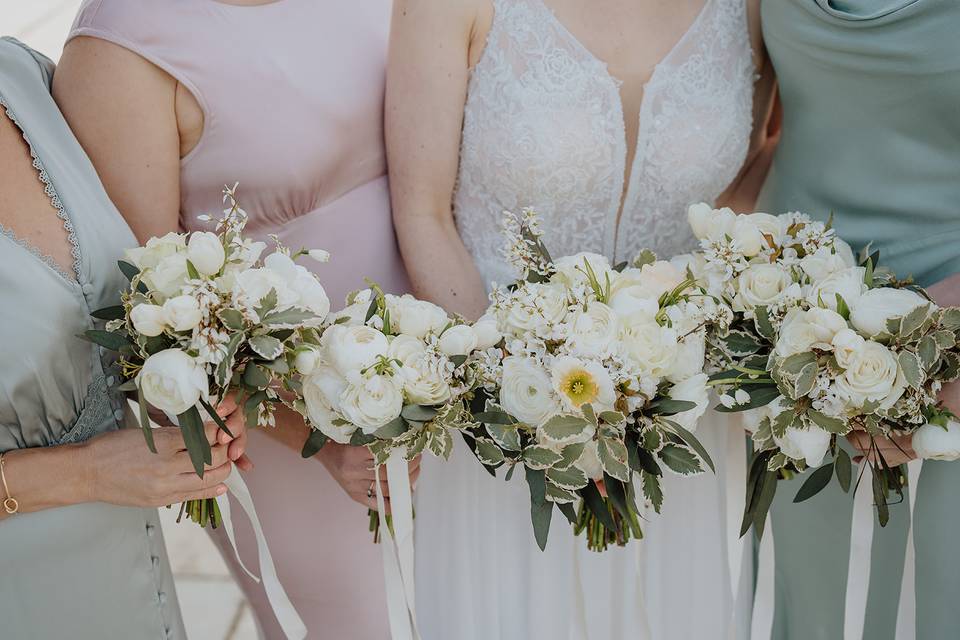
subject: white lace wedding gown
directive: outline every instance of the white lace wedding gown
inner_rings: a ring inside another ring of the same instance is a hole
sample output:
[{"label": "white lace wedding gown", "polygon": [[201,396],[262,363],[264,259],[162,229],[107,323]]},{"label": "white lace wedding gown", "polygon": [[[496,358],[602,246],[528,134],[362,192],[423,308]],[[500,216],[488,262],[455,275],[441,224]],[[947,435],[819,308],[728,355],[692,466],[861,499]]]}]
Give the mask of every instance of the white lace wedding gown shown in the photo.
[{"label": "white lace wedding gown", "polygon": [[[714,200],[734,179],[746,157],[751,129],[754,68],[743,0],[709,0],[687,32],[655,70],[644,90],[636,154],[623,197],[627,148],[619,82],[558,20],[542,0],[494,0],[495,15],[485,50],[470,79],[464,121],[459,180],[454,205],[458,228],[485,281],[509,282],[515,277],[499,253],[501,212],[532,205],[540,214],[549,248],[557,256],[582,251],[600,252],[619,262],[647,247],[666,258],[694,247],[685,211],[690,203]],[[449,464],[426,459],[416,498],[417,603],[423,640],[644,640],[727,639],[735,610],[728,568],[728,534],[725,517],[724,453],[743,439],[719,419],[707,418],[696,432],[717,461],[717,476],[666,477],[663,515],[652,515],[645,527],[646,540],[600,554],[587,551],[585,539],[574,537],[566,520],[555,511],[546,553],[536,547],[530,522],[528,489],[520,473],[509,483],[491,477],[460,441]]]}]

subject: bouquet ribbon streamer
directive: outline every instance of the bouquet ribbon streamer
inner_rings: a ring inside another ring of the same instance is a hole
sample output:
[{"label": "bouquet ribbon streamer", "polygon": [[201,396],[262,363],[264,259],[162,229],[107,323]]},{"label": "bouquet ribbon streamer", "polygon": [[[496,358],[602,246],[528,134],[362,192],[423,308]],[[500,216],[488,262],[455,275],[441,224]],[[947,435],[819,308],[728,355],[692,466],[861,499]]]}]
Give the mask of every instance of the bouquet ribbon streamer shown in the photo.
[{"label": "bouquet ribbon streamer", "polygon": [[[288,640],[303,640],[307,634],[306,627],[286,593],[278,577],[273,559],[270,551],[249,490],[240,473],[234,469],[224,482],[229,491],[215,499],[221,514],[222,523],[237,560],[241,567],[251,579],[258,583],[262,582],[263,586],[276,618]],[[257,546],[261,576],[257,576],[246,567],[239,553],[229,499],[231,493],[248,518],[254,531]],[[134,416],[139,415],[139,406],[137,402],[127,399]],[[151,421],[152,429],[160,426]],[[175,416],[169,416],[172,420],[176,424]]]}]

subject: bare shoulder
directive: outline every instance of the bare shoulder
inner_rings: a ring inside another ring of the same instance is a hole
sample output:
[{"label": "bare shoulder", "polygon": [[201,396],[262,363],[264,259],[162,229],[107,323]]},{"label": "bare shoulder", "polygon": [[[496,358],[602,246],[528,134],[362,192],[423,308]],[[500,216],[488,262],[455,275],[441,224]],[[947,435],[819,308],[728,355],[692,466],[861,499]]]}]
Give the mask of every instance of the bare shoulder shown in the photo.
[{"label": "bare shoulder", "polygon": [[473,31],[479,18],[487,14],[492,14],[492,0],[394,0],[394,22],[412,22],[421,23],[424,27],[441,25],[451,28],[462,29],[467,32]]}]

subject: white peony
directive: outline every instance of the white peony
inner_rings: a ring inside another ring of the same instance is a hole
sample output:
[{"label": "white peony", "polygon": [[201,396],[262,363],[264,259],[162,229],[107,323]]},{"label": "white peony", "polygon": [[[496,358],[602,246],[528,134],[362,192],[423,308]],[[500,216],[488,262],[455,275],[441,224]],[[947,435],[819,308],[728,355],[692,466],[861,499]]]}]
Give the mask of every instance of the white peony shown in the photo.
[{"label": "white peony", "polygon": [[479,350],[485,350],[493,347],[500,343],[503,337],[499,330],[495,316],[488,312],[472,325],[478,341],[476,347]]},{"label": "white peony", "polygon": [[354,384],[349,384],[340,397],[340,409],[345,418],[362,430],[364,434],[370,435],[398,417],[403,409],[404,403],[402,389],[403,381],[400,376],[378,374],[370,370]]},{"label": "white peony", "polygon": [[410,361],[401,369],[404,385],[404,391],[409,401],[415,404],[432,406],[441,404],[449,400],[452,394],[445,366],[446,362],[432,354],[425,352]]},{"label": "white peony", "polygon": [[735,283],[737,291],[733,301],[733,309],[740,312],[754,309],[758,306],[772,306],[781,302],[789,295],[795,292],[799,294],[799,288],[794,283],[790,272],[779,264],[761,263],[749,266],[737,279]]},{"label": "white peony", "polygon": [[808,352],[815,348],[822,350],[832,350],[833,340],[837,333],[847,329],[847,322],[837,313],[828,309],[815,308],[805,311],[793,307],[787,314],[781,326],[775,349],[777,355],[784,358],[795,354]]},{"label": "white peony", "polygon": [[927,424],[921,427],[912,435],[912,447],[919,458],[948,461],[954,461],[960,459],[960,423],[952,419],[948,423],[946,428],[932,424]]},{"label": "white peony", "polygon": [[669,397],[675,400],[694,402],[697,407],[675,415],[669,418],[692,432],[695,431],[701,418],[708,408],[709,400],[708,375],[700,373],[673,385],[668,392]]},{"label": "white peony", "polygon": [[584,361],[568,356],[554,358],[550,372],[554,390],[568,411],[578,412],[584,404],[590,404],[597,413],[614,409],[616,398],[615,388],[608,371],[598,363],[590,361]]},{"label": "white peony", "polygon": [[603,303],[594,301],[587,304],[586,309],[580,309],[573,316],[569,324],[568,345],[574,354],[587,357],[605,357],[613,351],[620,333],[620,322],[618,316],[610,307]]},{"label": "white peony", "polygon": [[652,263],[644,265],[640,269],[632,268],[624,270],[616,282],[613,291],[628,287],[632,288],[637,287],[643,292],[642,297],[658,300],[665,293],[671,291],[684,281],[686,274],[671,262],[665,261],[657,261]]},{"label": "white peony", "polygon": [[439,335],[449,322],[449,318],[446,312],[438,306],[427,301],[419,300],[408,294],[401,296],[387,295],[387,307],[390,313],[391,326],[394,331],[418,338],[422,338],[429,334]]},{"label": "white peony", "polygon": [[160,335],[165,329],[167,325],[167,316],[163,307],[156,305],[145,303],[134,306],[130,313],[130,318],[135,330],[142,335],[149,337],[154,337]]},{"label": "white peony", "polygon": [[865,272],[864,267],[850,267],[833,273],[823,279],[813,283],[807,297],[807,302],[812,306],[818,306],[825,305],[828,309],[836,310],[838,305],[837,296],[838,294],[851,309],[868,289],[864,282]]},{"label": "white peony", "polygon": [[144,398],[150,405],[171,415],[179,415],[196,406],[201,398],[206,398],[208,394],[208,380],[203,368],[195,359],[178,349],[166,349],[148,357],[137,377],[137,383],[143,394]]},{"label": "white peony", "polygon": [[389,348],[387,337],[381,332],[365,325],[353,326],[333,325],[324,332],[321,338],[321,345],[325,354],[325,358],[340,374],[349,379],[352,374],[358,373],[374,364],[383,356],[387,355]]},{"label": "white peony", "polygon": [[611,309],[623,320],[629,322],[641,320],[653,321],[659,310],[659,296],[651,296],[647,289],[639,285],[620,288],[613,292],[609,301]]},{"label": "white peony", "polygon": [[391,358],[397,360],[403,365],[410,365],[415,363],[426,350],[426,346],[423,341],[408,335],[398,335],[390,339],[387,356]]},{"label": "white peony", "polygon": [[503,360],[503,378],[500,394],[500,403],[506,412],[521,422],[537,427],[562,411],[562,406],[554,393],[550,377],[547,372],[532,359],[511,355]]},{"label": "white peony", "polygon": [[331,366],[322,365],[303,378],[303,396],[309,420],[312,426],[336,442],[342,444],[348,444],[357,426],[349,423],[339,425],[333,424],[342,419],[339,413],[340,398],[347,386],[346,382]]},{"label": "white peony", "polygon": [[202,319],[202,315],[199,303],[195,297],[187,295],[182,295],[168,299],[163,306],[163,310],[169,325],[175,331],[190,331],[199,326]]},{"label": "white peony", "polygon": [[835,385],[840,396],[846,399],[855,407],[862,407],[866,401],[880,401],[882,407],[888,407],[898,400],[906,388],[896,357],[893,352],[884,345],[871,341],[866,341],[858,350],[849,354],[848,365],[843,374],[836,379]]},{"label": "white peony", "polygon": [[189,278],[188,274],[186,256],[182,253],[176,253],[160,259],[156,266],[145,269],[142,273],[142,280],[151,291],[157,293],[163,298],[172,297],[178,295]]},{"label": "white peony", "polygon": [[850,305],[851,313],[850,319],[854,327],[868,338],[887,331],[887,320],[908,315],[912,311],[918,307],[931,303],[921,295],[908,289],[876,288],[866,292],[860,298]]},{"label": "white peony", "polygon": [[220,272],[225,260],[225,250],[219,237],[215,233],[198,231],[191,234],[187,246],[187,257],[199,274],[207,276],[213,276]]},{"label": "white peony", "polygon": [[774,440],[777,445],[788,457],[798,460],[804,460],[809,467],[817,467],[821,465],[831,442],[831,433],[815,425],[810,425],[806,428],[800,429],[792,427],[787,428],[783,437],[774,436]]},{"label": "white peony", "polygon": [[438,347],[441,352],[448,357],[469,355],[477,346],[479,342],[477,334],[471,326],[467,325],[455,325],[445,330],[441,335],[438,342]]},{"label": "white peony", "polygon": [[635,322],[625,327],[621,334],[621,342],[623,346],[624,356],[647,375],[653,377],[663,377],[672,372],[679,352],[677,333],[675,329],[661,326],[653,321]]}]

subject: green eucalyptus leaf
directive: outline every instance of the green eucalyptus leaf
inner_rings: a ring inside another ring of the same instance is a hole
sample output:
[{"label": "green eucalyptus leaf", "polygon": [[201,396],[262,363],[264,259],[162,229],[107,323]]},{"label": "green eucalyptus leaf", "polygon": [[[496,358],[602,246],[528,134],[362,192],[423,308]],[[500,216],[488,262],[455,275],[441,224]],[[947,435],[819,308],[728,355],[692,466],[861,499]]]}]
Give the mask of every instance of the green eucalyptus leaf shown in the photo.
[{"label": "green eucalyptus leaf", "polygon": [[130,345],[130,342],[126,336],[118,332],[112,332],[92,329],[84,332],[81,337],[110,351],[119,351],[125,346]]},{"label": "green eucalyptus leaf", "polygon": [[838,481],[841,487],[845,493],[849,493],[851,487],[852,477],[852,463],[849,455],[845,450],[838,448],[834,463],[835,470]]},{"label": "green eucalyptus leaf", "polygon": [[112,306],[99,309],[90,314],[95,318],[106,321],[115,320],[121,320],[125,319],[125,311],[124,306]]},{"label": "green eucalyptus leaf", "polygon": [[438,412],[435,408],[427,406],[415,405],[406,405],[401,412],[402,417],[407,420],[417,422],[428,422],[432,420],[437,416]]},{"label": "green eucalyptus leaf", "polygon": [[300,455],[304,458],[310,458],[317,454],[323,447],[328,442],[329,438],[321,432],[317,430],[311,430],[310,434],[304,444]]},{"label": "green eucalyptus leaf", "polygon": [[143,395],[141,387],[137,387],[137,394],[139,409],[139,423],[144,434],[145,440],[150,451],[156,455],[157,451],[153,436],[151,422],[148,412],[148,405]]},{"label": "green eucalyptus leaf", "polygon": [[202,419],[196,407],[192,407],[185,412],[178,415],[178,420],[185,446],[196,473],[199,477],[203,477],[205,464],[212,464],[212,456],[211,447],[206,437]]},{"label": "green eucalyptus leaf", "polygon": [[269,385],[271,380],[271,376],[267,369],[252,362],[248,362],[244,369],[243,378],[244,383],[250,387],[263,390]]},{"label": "green eucalyptus leaf", "polygon": [[834,472],[834,465],[831,463],[822,466],[810,473],[793,500],[794,503],[798,503],[803,502],[814,496],[824,489],[829,484]]},{"label": "green eucalyptus leaf", "polygon": [[391,440],[400,437],[409,430],[410,426],[403,417],[399,416],[394,419],[373,433],[378,439],[387,440]]}]

